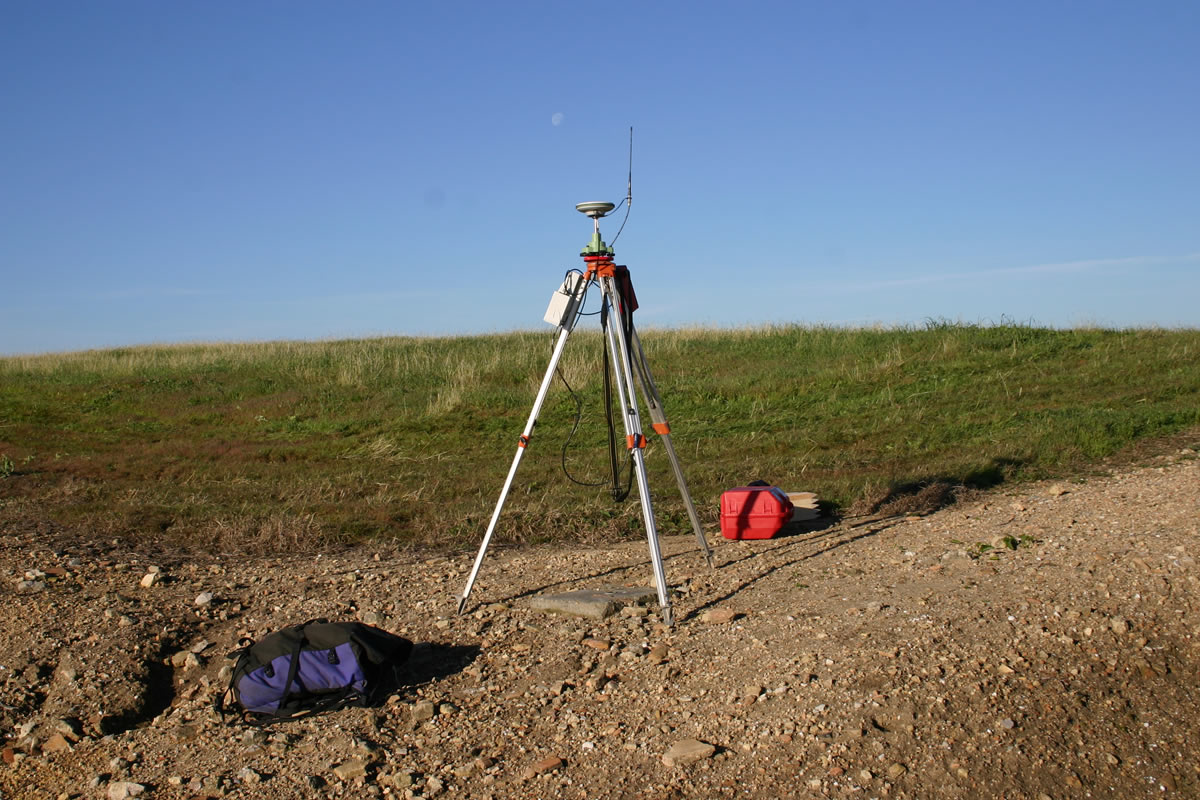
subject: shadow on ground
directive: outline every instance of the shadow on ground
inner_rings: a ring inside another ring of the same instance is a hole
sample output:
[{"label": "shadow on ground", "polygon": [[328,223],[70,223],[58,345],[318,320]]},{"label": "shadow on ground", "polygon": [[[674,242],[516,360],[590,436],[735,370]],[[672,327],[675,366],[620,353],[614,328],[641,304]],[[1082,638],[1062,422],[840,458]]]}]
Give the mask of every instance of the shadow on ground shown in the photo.
[{"label": "shadow on ground", "polygon": [[397,671],[397,685],[391,688],[395,691],[402,691],[443,679],[462,671],[478,657],[480,650],[479,645],[455,645],[432,642],[415,643],[409,658],[403,668]]}]

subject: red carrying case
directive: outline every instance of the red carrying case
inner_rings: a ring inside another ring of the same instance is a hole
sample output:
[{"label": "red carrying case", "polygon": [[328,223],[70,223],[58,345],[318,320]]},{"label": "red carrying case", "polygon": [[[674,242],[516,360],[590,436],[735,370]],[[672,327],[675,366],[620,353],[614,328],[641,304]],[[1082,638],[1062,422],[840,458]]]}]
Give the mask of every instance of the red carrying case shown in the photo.
[{"label": "red carrying case", "polygon": [[780,488],[769,486],[736,487],[721,494],[720,509],[720,520],[722,535],[730,540],[757,539],[770,539],[792,519],[794,505]]}]

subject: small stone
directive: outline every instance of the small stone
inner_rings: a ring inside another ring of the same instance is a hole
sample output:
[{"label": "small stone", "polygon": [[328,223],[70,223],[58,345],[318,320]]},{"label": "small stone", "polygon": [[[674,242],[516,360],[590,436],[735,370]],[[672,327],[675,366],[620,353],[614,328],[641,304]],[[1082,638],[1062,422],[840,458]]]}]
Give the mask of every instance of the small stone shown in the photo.
[{"label": "small stone", "polygon": [[378,626],[383,622],[383,617],[377,612],[373,611],[369,611],[361,615],[361,620],[365,625]]},{"label": "small stone", "polygon": [[55,733],[42,744],[42,752],[46,753],[67,751],[72,749],[70,742],[60,733]]},{"label": "small stone", "polygon": [[875,776],[869,769],[863,769],[858,773],[858,777],[861,783],[868,783],[873,780]]},{"label": "small stone", "polygon": [[72,741],[76,741],[82,736],[82,726],[77,719],[70,718],[58,719],[54,724],[54,730],[58,733],[62,734]]},{"label": "small stone", "polygon": [[1059,497],[1069,492],[1069,489],[1061,484],[1054,484],[1047,489],[1047,494],[1052,497]]},{"label": "small stone", "polygon": [[1073,772],[1069,772],[1064,779],[1064,783],[1068,786],[1078,789],[1078,788],[1082,788],[1083,784],[1079,776]]},{"label": "small stone", "polygon": [[888,766],[886,773],[889,779],[894,781],[906,774],[908,771],[907,766],[899,762],[895,762]]},{"label": "small stone", "polygon": [[593,649],[601,651],[607,651],[611,646],[611,642],[607,640],[594,638],[588,638],[583,640],[582,644]]},{"label": "small stone", "polygon": [[727,623],[733,620],[738,616],[737,612],[727,608],[718,608],[709,610],[703,613],[699,621],[706,623],[713,624],[720,624]]},{"label": "small stone", "polygon": [[423,700],[414,703],[411,710],[412,720],[415,722],[422,722],[432,719],[435,715],[435,706],[431,701]]},{"label": "small stone", "polygon": [[1129,631],[1130,627],[1126,620],[1118,617],[1111,620],[1110,626],[1114,633],[1119,634],[1124,634]]},{"label": "small stone", "polygon": [[390,777],[390,783],[393,788],[404,789],[411,787],[414,782],[414,775],[406,770],[392,774]]},{"label": "small stone", "polygon": [[672,744],[662,758],[663,763],[669,767],[684,766],[704,760],[712,757],[716,751],[716,746],[696,739],[683,739]]},{"label": "small stone", "polygon": [[162,578],[162,574],[159,572],[149,572],[140,579],[140,585],[144,588],[151,588],[160,582]]},{"label": "small stone", "polygon": [[211,606],[214,601],[214,596],[212,592],[208,591],[204,591],[197,595],[194,601],[194,604],[199,607],[204,608]]},{"label": "small stone", "polygon": [[1015,722],[1010,718],[1005,718],[999,721],[999,725],[1002,729],[1007,730],[1012,730],[1015,726]]},{"label": "small stone", "polygon": [[252,768],[248,766],[241,768],[238,774],[238,778],[244,783],[251,784],[256,784],[262,781],[261,775]]},{"label": "small stone", "polygon": [[1159,676],[1157,672],[1145,659],[1138,658],[1131,661],[1130,666],[1136,669],[1141,677],[1148,680]]},{"label": "small stone", "polygon": [[444,787],[444,783],[439,778],[433,777],[428,777],[425,782],[424,793],[426,797],[433,797],[440,793]]},{"label": "small stone", "polygon": [[187,662],[188,656],[193,655],[187,651],[178,651],[170,656],[170,662],[173,667],[184,667]]},{"label": "small stone", "polygon": [[126,798],[135,797],[141,795],[145,790],[145,786],[141,784],[124,781],[116,781],[108,784],[107,791],[108,800],[126,800]]},{"label": "small stone", "polygon": [[1114,766],[1120,764],[1120,759],[1115,755],[1111,753],[1105,753],[1105,759],[1108,764]]},{"label": "small stone", "polygon": [[667,645],[663,643],[658,643],[648,652],[648,659],[651,664],[661,664],[668,658],[669,649]]},{"label": "small stone", "polygon": [[333,769],[334,774],[342,781],[352,780],[366,775],[366,763],[363,759],[353,758],[339,765]]},{"label": "small stone", "polygon": [[562,758],[555,756],[549,756],[527,767],[523,774],[523,778],[527,780],[537,775],[545,774],[562,768],[565,764]]}]

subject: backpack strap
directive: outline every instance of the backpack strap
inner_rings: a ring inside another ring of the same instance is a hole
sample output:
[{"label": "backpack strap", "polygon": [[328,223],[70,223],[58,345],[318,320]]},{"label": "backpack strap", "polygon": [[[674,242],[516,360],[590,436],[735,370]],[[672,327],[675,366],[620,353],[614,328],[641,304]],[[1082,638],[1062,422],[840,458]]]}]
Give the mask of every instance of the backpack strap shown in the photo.
[{"label": "backpack strap", "polygon": [[214,705],[215,709],[221,717],[222,723],[226,723],[227,717],[235,713],[227,708],[227,702],[232,698],[236,698],[235,685],[242,664],[249,656],[249,650],[253,644],[252,640],[242,639],[239,643],[242,647],[226,655],[226,659],[233,659],[236,655],[236,660],[226,689],[215,698]]},{"label": "backpack strap", "polygon": [[303,625],[298,629],[298,640],[292,651],[284,689],[276,710],[275,717],[292,716],[284,712],[285,705],[292,692],[292,687],[297,677],[301,661],[300,657],[302,649],[307,642]]}]

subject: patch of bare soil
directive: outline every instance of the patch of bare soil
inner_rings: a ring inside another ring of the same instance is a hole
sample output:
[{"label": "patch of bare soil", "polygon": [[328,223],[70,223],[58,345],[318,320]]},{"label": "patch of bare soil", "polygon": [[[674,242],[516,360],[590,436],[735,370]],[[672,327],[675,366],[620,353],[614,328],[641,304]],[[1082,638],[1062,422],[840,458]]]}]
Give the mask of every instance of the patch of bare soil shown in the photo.
[{"label": "patch of bare soil", "polygon": [[[0,532],[0,635],[0,792],[4,798],[228,797],[663,798],[703,797],[1032,798],[1200,796],[1200,574],[1196,562],[1200,515],[1200,462],[1187,450],[1144,467],[1076,483],[1030,485],[984,495],[923,517],[879,517],[799,528],[775,540],[735,543],[712,537],[717,568],[709,571],[689,536],[663,541],[678,623],[664,629],[652,608],[629,608],[604,621],[547,616],[526,606],[532,594],[611,585],[645,585],[650,579],[644,542],[597,548],[537,547],[489,554],[467,615],[453,614],[473,553],[438,556],[359,550],[319,558],[155,560],[82,537],[11,526]],[[223,723],[211,708],[237,641],[315,617],[362,619],[417,641],[405,687],[384,705],[257,729]]]}]

